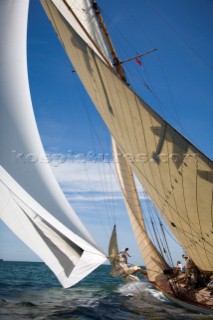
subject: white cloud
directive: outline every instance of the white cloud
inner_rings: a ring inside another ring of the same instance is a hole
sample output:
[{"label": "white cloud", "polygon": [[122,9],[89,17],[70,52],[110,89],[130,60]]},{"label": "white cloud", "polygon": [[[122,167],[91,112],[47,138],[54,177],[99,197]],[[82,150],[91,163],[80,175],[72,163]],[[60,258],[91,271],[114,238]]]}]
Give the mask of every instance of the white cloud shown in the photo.
[{"label": "white cloud", "polygon": [[104,190],[110,190],[110,189],[114,192],[118,192],[119,188],[113,167],[106,163],[99,163],[87,162],[83,163],[79,162],[74,162],[72,163],[66,162],[61,164],[57,167],[53,167],[53,171],[57,179],[65,192],[100,192]]},{"label": "white cloud", "polygon": [[[67,197],[70,202],[75,201],[81,202],[85,201],[89,202],[90,201],[121,201],[123,198],[117,179],[113,163],[99,162],[65,162],[61,163],[57,166],[52,167],[54,173],[58,181]],[[138,181],[135,182],[139,190],[139,196],[141,200],[145,199],[146,197]]]},{"label": "white cloud", "polygon": [[112,201],[118,200],[122,200],[123,198],[121,194],[119,193],[114,193],[111,195],[104,195],[103,193],[95,194],[96,195],[92,194],[93,195],[86,193],[82,193],[84,194],[67,194],[67,199],[70,201],[86,201],[90,202],[97,201],[95,202],[102,201],[107,201],[114,200]]}]

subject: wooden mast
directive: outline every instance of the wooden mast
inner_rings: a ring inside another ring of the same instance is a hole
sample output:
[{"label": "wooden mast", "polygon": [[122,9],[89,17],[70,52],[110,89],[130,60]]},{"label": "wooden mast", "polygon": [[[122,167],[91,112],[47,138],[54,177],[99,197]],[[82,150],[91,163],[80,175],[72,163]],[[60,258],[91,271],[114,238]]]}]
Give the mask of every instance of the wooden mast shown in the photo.
[{"label": "wooden mast", "polygon": [[96,15],[101,29],[102,29],[105,36],[106,42],[107,44],[113,60],[113,64],[118,74],[122,80],[126,83],[127,83],[127,79],[126,78],[125,73],[122,67],[119,59],[117,55],[111,40],[104,22],[99,8],[97,4],[96,0],[92,0],[92,6]]}]

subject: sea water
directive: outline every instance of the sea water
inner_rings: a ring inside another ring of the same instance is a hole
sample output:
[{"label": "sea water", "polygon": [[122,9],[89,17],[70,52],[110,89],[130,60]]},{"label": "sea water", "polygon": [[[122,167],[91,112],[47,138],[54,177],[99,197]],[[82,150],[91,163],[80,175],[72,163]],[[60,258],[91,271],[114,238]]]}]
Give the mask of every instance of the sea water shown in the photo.
[{"label": "sea water", "polygon": [[110,320],[169,319],[194,319],[198,320],[205,319],[213,319],[213,316],[202,315],[198,313],[187,310],[174,304],[161,293],[153,288],[141,274],[141,281],[136,283],[124,284],[120,278],[112,278],[109,274],[110,270],[110,266],[106,265],[101,266],[79,283],[70,289],[63,289],[52,272],[48,269],[44,263],[28,262],[10,262],[4,261],[0,263],[0,320],[27,319],[37,319],[35,320],[50,319],[97,320]]}]

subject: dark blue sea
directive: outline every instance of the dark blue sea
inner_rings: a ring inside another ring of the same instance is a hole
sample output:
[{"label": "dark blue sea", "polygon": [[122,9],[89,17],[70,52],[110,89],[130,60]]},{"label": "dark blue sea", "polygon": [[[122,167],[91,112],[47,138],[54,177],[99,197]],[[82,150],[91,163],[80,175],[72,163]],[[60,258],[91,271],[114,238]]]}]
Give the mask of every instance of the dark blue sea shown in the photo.
[{"label": "dark blue sea", "polygon": [[104,265],[100,267],[90,275],[78,284],[69,289],[63,289],[53,274],[43,263],[29,262],[10,262],[4,261],[0,263],[0,320],[27,319],[33,319],[40,320],[47,319],[100,320],[128,320],[132,319],[136,320],[149,319],[187,319],[213,319],[213,316],[202,315],[177,306],[166,298],[163,294],[152,288],[148,282],[141,276],[141,282],[129,284],[124,284],[121,279],[111,278],[109,274],[110,266]]}]

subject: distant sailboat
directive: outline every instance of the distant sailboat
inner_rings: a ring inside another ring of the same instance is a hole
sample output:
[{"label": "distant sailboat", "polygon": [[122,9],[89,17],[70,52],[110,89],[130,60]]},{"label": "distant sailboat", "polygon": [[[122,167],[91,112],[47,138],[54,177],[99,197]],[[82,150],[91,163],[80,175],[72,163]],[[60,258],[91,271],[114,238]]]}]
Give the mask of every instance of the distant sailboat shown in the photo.
[{"label": "distant sailboat", "polygon": [[[208,313],[212,313],[213,303],[211,292],[203,282],[192,288],[172,269],[152,242],[146,230],[142,212],[134,181],[133,174],[137,177],[146,192],[192,261],[198,282],[213,276],[212,231],[212,162],[133,92],[127,83],[125,74],[116,55],[98,7],[96,1],[84,0],[40,0],[65,50],[84,86],[111,133],[116,170],[119,181],[135,236],[146,266],[148,280],[171,298],[183,305]],[[1,1],[1,38],[4,48],[2,58],[3,63],[1,93],[3,104],[0,131],[1,146],[5,152],[0,157],[1,166],[0,171],[0,215],[4,222],[48,264],[64,287],[73,285],[106,260],[106,256],[100,251],[65,199],[47,166],[43,167],[41,163],[32,163],[33,155],[44,154],[34,119],[28,87],[26,59],[25,55],[28,1],[15,0],[12,6],[6,1]],[[118,253],[116,242],[111,243],[109,259],[112,264]],[[8,161],[13,149],[19,154],[15,161]],[[133,155],[137,161],[126,162],[125,154]],[[22,78],[19,91],[15,90],[17,83]],[[153,160],[143,162],[143,157]],[[10,43],[6,42],[8,38],[14,39]]]}]

